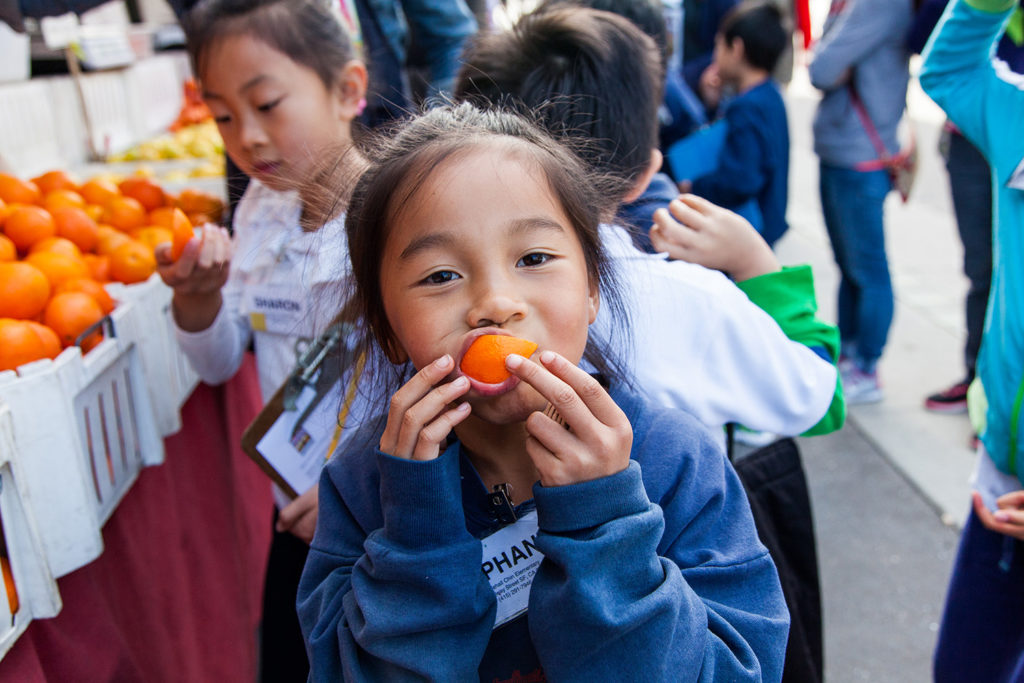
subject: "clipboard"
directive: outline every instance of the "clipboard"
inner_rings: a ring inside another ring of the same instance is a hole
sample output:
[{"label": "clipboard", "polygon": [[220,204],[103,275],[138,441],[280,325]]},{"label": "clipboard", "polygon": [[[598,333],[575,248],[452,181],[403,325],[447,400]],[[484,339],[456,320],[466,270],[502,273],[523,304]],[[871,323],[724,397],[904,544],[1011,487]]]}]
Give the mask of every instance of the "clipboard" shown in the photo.
[{"label": "clipboard", "polygon": [[[295,498],[318,481],[320,470],[336,446],[364,366],[364,356],[347,343],[353,337],[354,325],[336,321],[313,342],[299,351],[296,366],[242,435],[241,445],[246,454],[291,498]],[[342,380],[351,370],[351,376],[343,397]]]}]

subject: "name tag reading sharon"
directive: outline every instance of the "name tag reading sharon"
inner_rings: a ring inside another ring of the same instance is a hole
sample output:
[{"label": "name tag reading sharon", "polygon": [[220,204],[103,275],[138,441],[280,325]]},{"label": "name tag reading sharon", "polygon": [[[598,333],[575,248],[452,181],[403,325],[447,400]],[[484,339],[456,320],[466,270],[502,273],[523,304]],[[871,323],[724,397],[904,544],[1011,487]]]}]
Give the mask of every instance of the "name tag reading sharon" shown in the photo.
[{"label": "name tag reading sharon", "polygon": [[531,584],[544,555],[534,546],[538,529],[537,512],[534,510],[518,519],[515,523],[505,527],[483,539],[482,570],[487,578],[497,598],[497,609],[494,628],[501,626],[527,611]]},{"label": "name tag reading sharon", "polygon": [[299,335],[308,334],[311,324],[309,320],[308,292],[298,289],[265,284],[252,287],[245,293],[242,304],[243,312],[247,313],[253,330],[288,335]]}]

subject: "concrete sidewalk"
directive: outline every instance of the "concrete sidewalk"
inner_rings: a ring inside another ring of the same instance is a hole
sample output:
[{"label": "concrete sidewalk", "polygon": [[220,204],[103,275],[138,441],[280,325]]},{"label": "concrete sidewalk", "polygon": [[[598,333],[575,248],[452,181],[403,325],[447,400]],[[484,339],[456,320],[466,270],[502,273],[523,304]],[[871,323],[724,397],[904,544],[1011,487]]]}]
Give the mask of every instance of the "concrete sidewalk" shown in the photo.
[{"label": "concrete sidewalk", "polygon": [[[920,169],[910,201],[906,205],[892,192],[886,206],[887,248],[896,297],[895,317],[880,371],[886,398],[879,404],[851,407],[848,418],[934,508],[944,523],[960,527],[967,516],[970,489],[968,481],[974,458],[969,446],[972,431],[965,415],[938,415],[924,411],[923,402],[927,394],[945,388],[963,376],[964,300],[968,282],[962,272],[962,253],[950,200],[948,178],[937,147],[943,117],[941,112],[914,84],[910,97],[909,111],[920,153]],[[818,190],[818,162],[812,147],[811,123],[818,95],[806,80],[806,72],[798,68],[786,96],[790,120],[791,150],[789,217],[791,228],[776,246],[782,264],[810,263],[814,270],[820,313],[824,319],[835,321],[838,274],[823,222]]]}]

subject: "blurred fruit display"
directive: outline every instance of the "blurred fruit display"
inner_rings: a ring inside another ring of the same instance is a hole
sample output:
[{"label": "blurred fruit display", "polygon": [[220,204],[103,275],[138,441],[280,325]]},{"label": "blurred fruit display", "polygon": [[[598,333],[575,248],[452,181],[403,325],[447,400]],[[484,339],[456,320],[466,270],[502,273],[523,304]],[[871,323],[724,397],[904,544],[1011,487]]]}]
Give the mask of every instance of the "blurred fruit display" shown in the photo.
[{"label": "blurred fruit display", "polygon": [[176,195],[145,175],[122,178],[98,176],[79,183],[63,170],[54,170],[29,180],[0,172],[0,370],[9,370],[36,359],[53,358],[64,348],[78,343],[86,353],[102,339],[100,331],[81,336],[118,305],[104,286],[109,282],[128,284],[144,282],[156,271],[155,249],[162,244],[171,244],[173,258],[177,259],[194,233],[194,225],[221,220],[224,207],[221,198],[201,190],[187,189]]}]

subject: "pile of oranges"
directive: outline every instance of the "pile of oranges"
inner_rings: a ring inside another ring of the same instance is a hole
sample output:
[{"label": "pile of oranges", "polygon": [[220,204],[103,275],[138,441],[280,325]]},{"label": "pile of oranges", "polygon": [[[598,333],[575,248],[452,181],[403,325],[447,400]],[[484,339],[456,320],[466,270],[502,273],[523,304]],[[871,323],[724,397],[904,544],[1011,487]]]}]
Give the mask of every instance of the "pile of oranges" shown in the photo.
[{"label": "pile of oranges", "polygon": [[116,307],[103,285],[107,282],[137,283],[148,279],[156,270],[155,245],[170,242],[175,259],[194,234],[192,223],[173,197],[149,179],[133,177],[119,183],[96,177],[80,185],[59,169],[28,180],[0,173],[0,370],[13,369],[32,360],[56,357],[63,348],[79,343],[86,352],[102,339],[98,331],[81,340],[81,335]]}]

